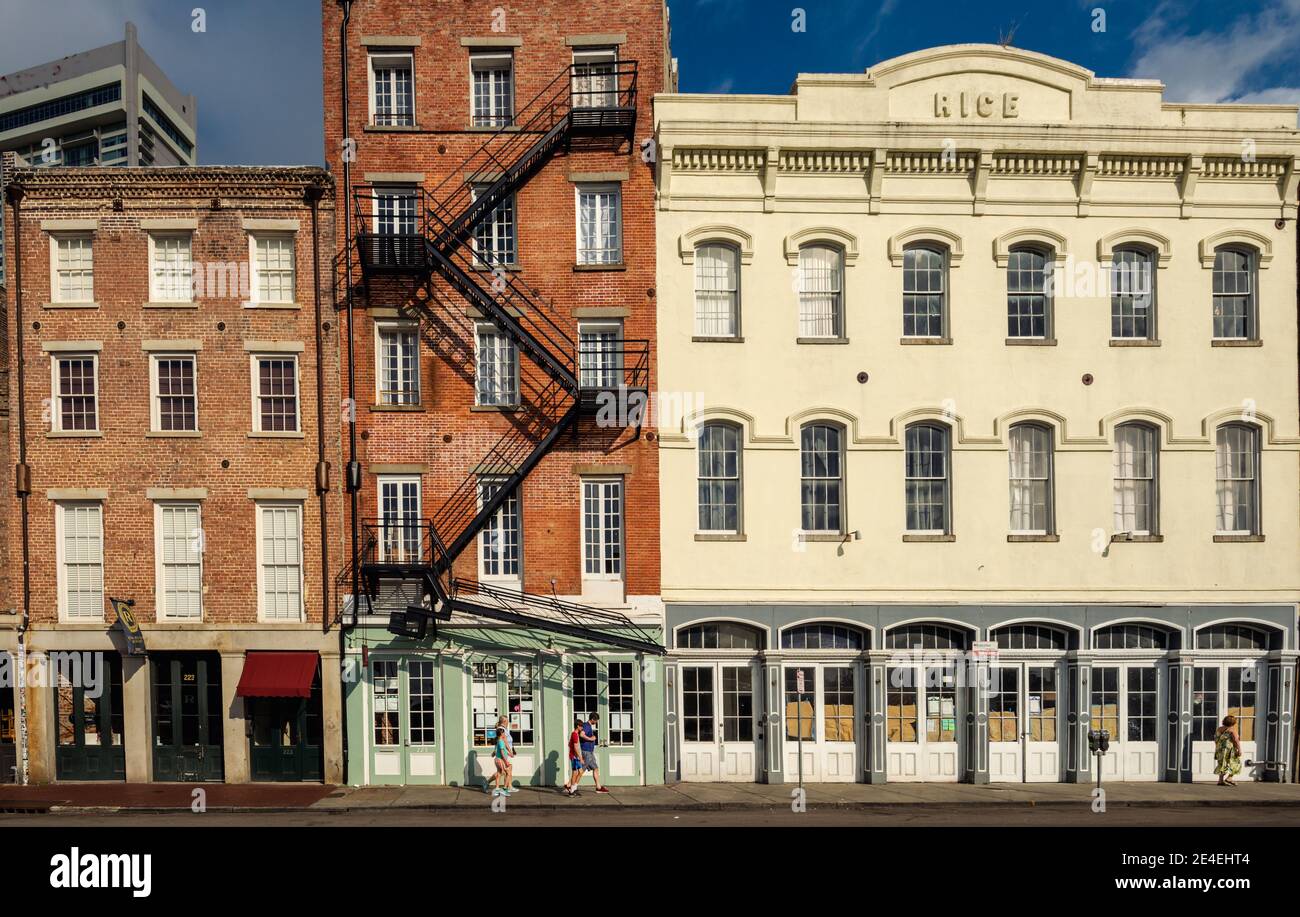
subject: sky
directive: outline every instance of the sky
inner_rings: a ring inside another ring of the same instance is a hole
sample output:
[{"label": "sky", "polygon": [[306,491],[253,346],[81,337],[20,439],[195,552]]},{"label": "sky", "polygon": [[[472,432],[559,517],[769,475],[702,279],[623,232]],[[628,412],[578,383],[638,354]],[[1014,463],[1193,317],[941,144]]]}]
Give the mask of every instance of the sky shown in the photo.
[{"label": "sky", "polygon": [[[1194,102],[1246,101],[1300,103],[1300,0],[848,0],[670,0],[674,57],[678,57],[682,92],[786,93],[798,72],[854,72],[903,53],[942,44],[1010,40],[1014,46],[1064,58],[1106,77],[1148,77],[1166,82],[1166,100]],[[0,0],[0,74],[122,39],[126,19],[136,22],[142,45],[181,90],[198,97],[200,162],[207,164],[322,164],[321,0]],[[205,11],[205,32],[194,32],[192,13],[197,7]],[[802,9],[802,32],[793,28]]]}]

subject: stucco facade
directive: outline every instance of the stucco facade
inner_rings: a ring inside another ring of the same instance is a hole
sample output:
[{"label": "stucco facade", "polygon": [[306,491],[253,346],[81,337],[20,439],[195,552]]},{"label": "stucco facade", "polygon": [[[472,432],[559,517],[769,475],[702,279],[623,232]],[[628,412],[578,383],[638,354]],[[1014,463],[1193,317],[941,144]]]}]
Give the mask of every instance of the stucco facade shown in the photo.
[{"label": "stucco facade", "polygon": [[[1297,380],[1295,106],[1170,104],[1157,81],[1102,79],[1068,62],[1001,46],[965,45],[926,50],[881,63],[862,74],[800,74],[789,96],[657,96],[660,391],[694,407],[661,433],[662,571],[669,645],[691,660],[678,629],[723,618],[759,627],[755,665],[756,779],[794,779],[780,753],[781,724],[779,624],[837,620],[867,635],[852,660],[857,719],[850,779],[893,779],[883,757],[888,685],[871,695],[864,682],[884,673],[885,648],[915,645],[889,630],[904,621],[949,621],[966,651],[1004,622],[1055,620],[1061,744],[1055,779],[1088,779],[1086,758],[1066,774],[1066,725],[1079,737],[1110,702],[1081,682],[1066,690],[1067,669],[1098,646],[1098,625],[1140,619],[1176,622],[1158,662],[1160,779],[1192,779],[1191,714],[1179,706],[1179,655],[1197,651],[1196,628],[1218,620],[1261,620],[1280,680],[1269,708],[1289,747],[1300,536]],[[956,702],[961,779],[988,780],[988,691],[971,691]],[[731,488],[707,528],[700,506],[701,432],[714,423],[735,432],[735,464],[711,475],[710,486]],[[1117,429],[1128,423],[1155,445],[1142,473],[1140,521],[1132,526],[1131,483],[1117,483]],[[1225,424],[1247,445],[1246,503],[1222,509],[1237,475],[1224,469]],[[910,428],[938,431],[934,466],[907,459]],[[1132,257],[1146,267],[1136,311],[1113,264]],[[669,686],[670,732],[685,740],[685,687]],[[832,460],[810,454],[804,430],[830,428]],[[1032,471],[1015,470],[1028,430],[1039,431]],[[1037,703],[1023,689],[1032,674],[1020,672],[1014,714],[1023,720]],[[681,748],[669,748],[669,770],[689,779]],[[1209,676],[1198,676],[1202,719],[1209,716]],[[922,486],[931,503],[908,506]]]}]

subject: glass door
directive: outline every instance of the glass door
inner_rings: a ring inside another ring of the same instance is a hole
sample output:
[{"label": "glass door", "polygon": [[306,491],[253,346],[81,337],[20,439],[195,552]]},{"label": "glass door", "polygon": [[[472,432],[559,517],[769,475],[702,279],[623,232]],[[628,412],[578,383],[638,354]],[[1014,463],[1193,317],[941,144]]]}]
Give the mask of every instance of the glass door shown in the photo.
[{"label": "glass door", "polygon": [[1022,782],[1024,778],[1024,754],[1021,713],[1022,709],[1021,696],[1023,665],[1017,664],[991,667],[990,672],[990,684],[988,698],[989,779],[994,782]]},{"label": "glass door", "polygon": [[56,778],[60,780],[125,780],[125,758],[123,741],[122,674],[120,654],[115,653],[69,653],[72,660],[98,656],[101,661],[100,685],[94,687],[76,665],[58,665],[53,689],[57,717]]},{"label": "glass door", "polygon": [[153,686],[154,779],[158,781],[221,781],[224,772],[223,749],[223,706],[219,657],[202,654],[157,655],[151,658]]},{"label": "glass door", "polygon": [[1246,768],[1245,761],[1258,759],[1258,714],[1261,691],[1260,686],[1263,673],[1260,666],[1252,661],[1233,661],[1208,665],[1197,665],[1193,670],[1192,717],[1191,733],[1193,780],[1218,780],[1215,772],[1215,733],[1225,717],[1230,714],[1236,718],[1238,736],[1241,746],[1242,771],[1238,779],[1253,779],[1253,769]]},{"label": "glass door", "polygon": [[1106,729],[1110,735],[1110,749],[1102,763],[1102,777],[1125,781],[1154,781],[1159,779],[1161,704],[1159,666],[1153,662],[1094,667],[1090,703],[1090,729]]}]

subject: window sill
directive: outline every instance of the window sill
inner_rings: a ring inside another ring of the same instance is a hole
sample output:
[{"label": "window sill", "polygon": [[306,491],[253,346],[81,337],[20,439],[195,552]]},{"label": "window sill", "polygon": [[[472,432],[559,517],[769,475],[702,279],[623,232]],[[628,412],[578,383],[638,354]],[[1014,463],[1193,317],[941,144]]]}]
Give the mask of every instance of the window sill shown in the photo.
[{"label": "window sill", "polygon": [[800,532],[798,537],[800,541],[804,542],[823,543],[838,543],[850,540],[850,535],[847,533],[830,533]]},{"label": "window sill", "polygon": [[306,437],[303,431],[254,431],[248,433],[248,437],[254,439],[302,439]]},{"label": "window sill", "polygon": [[422,131],[418,125],[385,125],[367,124],[363,126],[363,132],[368,133],[410,133]]},{"label": "window sill", "polygon": [[1213,543],[1261,543],[1265,541],[1265,536],[1261,534],[1217,534],[1213,536]]},{"label": "window sill", "polygon": [[1262,347],[1262,340],[1256,339],[1252,340],[1236,339],[1211,339],[1211,347]]},{"label": "window sill", "polygon": [[471,412],[492,413],[511,413],[516,412],[521,409],[519,405],[476,405],[470,407]]},{"label": "window sill", "polygon": [[952,339],[947,337],[937,337],[905,336],[900,338],[899,345],[952,345]]},{"label": "window sill", "polygon": [[149,309],[199,309],[199,304],[193,301],[183,302],[161,302],[151,301],[143,304],[142,308]]},{"label": "window sill", "polygon": [[163,439],[170,438],[198,438],[202,436],[201,431],[150,431],[145,433],[145,438],[159,438]]},{"label": "window sill", "polygon": [[829,345],[847,344],[851,341],[845,337],[835,338],[825,337],[827,338],[813,337],[796,337],[796,344]]},{"label": "window sill", "polygon": [[951,543],[956,541],[955,534],[924,534],[917,533],[913,534],[902,534],[902,541],[905,543]]},{"label": "window sill", "polygon": [[495,133],[500,131],[513,132],[518,132],[520,128],[517,124],[510,124],[493,126],[489,125],[475,126],[472,125],[465,128],[465,132],[478,133]]},{"label": "window sill", "polygon": [[374,404],[369,407],[369,411],[382,413],[386,412],[399,413],[421,413],[427,410],[422,404],[417,403],[415,404]]},{"label": "window sill", "polygon": [[471,265],[470,269],[475,272],[482,273],[494,273],[498,269],[503,269],[509,273],[517,273],[523,270],[521,266],[518,262],[491,265],[485,263],[477,262]]},{"label": "window sill", "polygon": [[277,302],[253,302],[249,301],[241,304],[244,309],[277,310],[299,310],[303,307],[300,303],[294,302],[281,303]]},{"label": "window sill", "polygon": [[697,542],[743,542],[747,541],[747,536],[743,533],[696,533],[693,539]]},{"label": "window sill", "polygon": [[576,263],[573,267],[573,272],[600,272],[607,271],[611,272],[626,271],[627,268],[624,262],[601,263]]},{"label": "window sill", "polygon": [[1059,542],[1060,538],[1058,534],[1009,534],[1007,537],[1007,543],[1054,543]]},{"label": "window sill", "polygon": [[100,303],[93,301],[87,301],[85,302],[51,302],[43,303],[41,307],[44,309],[95,309],[100,308]]},{"label": "window sill", "polygon": [[1049,338],[1017,338],[1009,337],[1005,339],[1006,346],[1057,346],[1057,339]]},{"label": "window sill", "polygon": [[1119,348],[1142,347],[1158,347],[1162,346],[1162,342],[1158,340],[1146,339],[1133,339],[1113,338],[1109,340],[1109,346]]},{"label": "window sill", "polygon": [[1141,535],[1121,533],[1111,535],[1110,543],[1162,543],[1164,540],[1162,535]]},{"label": "window sill", "polygon": [[731,337],[725,336],[693,336],[690,341],[700,343],[744,343],[744,337],[738,336]]},{"label": "window sill", "polygon": [[73,430],[69,431],[59,430],[53,430],[46,433],[46,438],[103,438],[103,431],[93,431]]}]

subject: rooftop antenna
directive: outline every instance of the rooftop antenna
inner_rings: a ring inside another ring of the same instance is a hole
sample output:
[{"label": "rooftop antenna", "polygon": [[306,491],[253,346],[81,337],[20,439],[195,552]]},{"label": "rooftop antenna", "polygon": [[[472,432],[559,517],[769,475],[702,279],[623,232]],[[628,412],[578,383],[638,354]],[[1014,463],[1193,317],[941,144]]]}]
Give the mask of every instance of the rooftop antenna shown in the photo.
[{"label": "rooftop antenna", "polygon": [[1012,45],[1017,31],[1022,20],[1014,20],[1011,25],[1008,31],[1004,32],[999,28],[998,44],[1004,49]]}]

